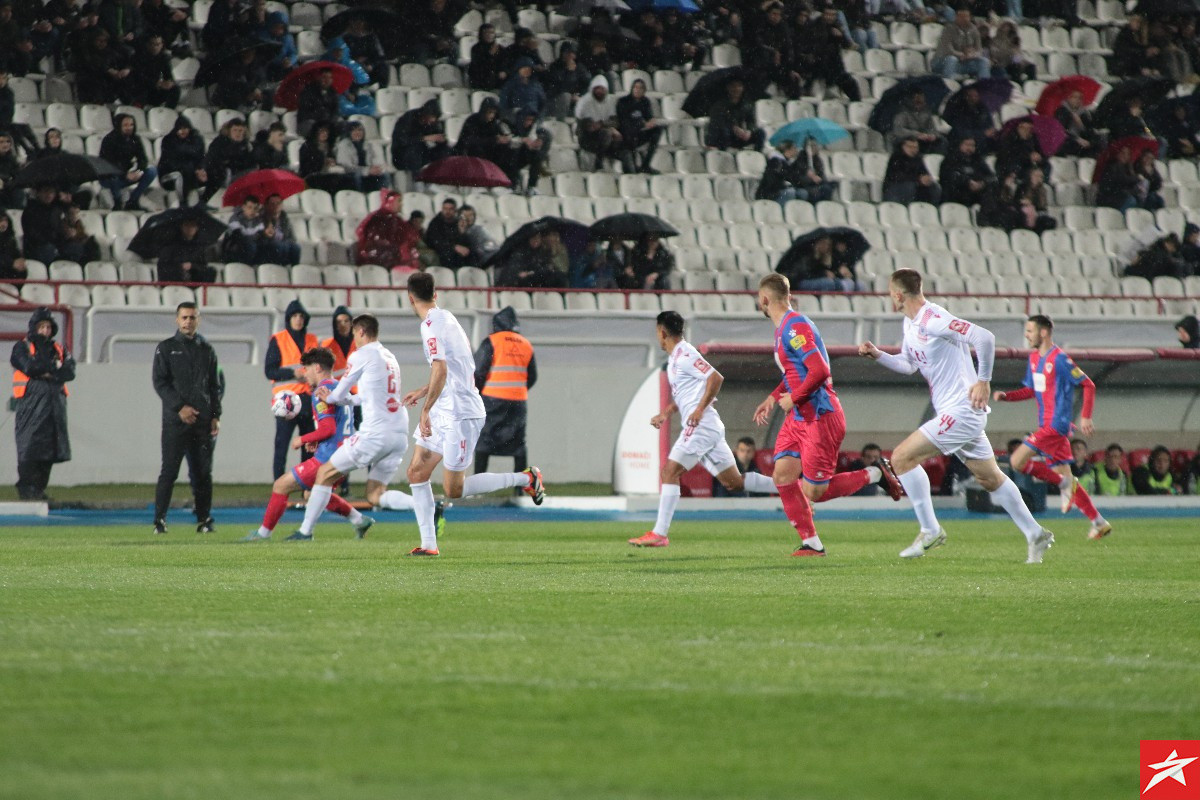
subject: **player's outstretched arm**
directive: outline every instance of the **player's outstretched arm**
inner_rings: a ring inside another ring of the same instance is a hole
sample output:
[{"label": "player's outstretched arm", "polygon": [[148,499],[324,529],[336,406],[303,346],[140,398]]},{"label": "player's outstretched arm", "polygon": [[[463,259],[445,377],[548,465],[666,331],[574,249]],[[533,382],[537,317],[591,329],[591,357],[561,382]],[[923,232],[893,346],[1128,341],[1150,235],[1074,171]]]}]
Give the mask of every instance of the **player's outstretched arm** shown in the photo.
[{"label": "player's outstretched arm", "polygon": [[992,399],[996,401],[1009,402],[1017,402],[1031,399],[1034,395],[1033,389],[1027,387],[1019,387],[1021,388],[1004,391],[997,391],[993,392]]},{"label": "player's outstretched arm", "polygon": [[859,356],[868,357],[885,367],[900,374],[910,375],[917,371],[917,365],[910,360],[902,350],[900,355],[894,356],[881,350],[868,340],[859,345]]}]

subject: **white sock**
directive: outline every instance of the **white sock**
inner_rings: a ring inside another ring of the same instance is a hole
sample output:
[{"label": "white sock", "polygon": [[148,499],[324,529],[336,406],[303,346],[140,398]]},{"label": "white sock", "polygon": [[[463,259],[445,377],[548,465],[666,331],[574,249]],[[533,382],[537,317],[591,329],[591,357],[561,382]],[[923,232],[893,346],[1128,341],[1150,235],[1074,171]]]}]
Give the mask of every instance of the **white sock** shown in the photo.
[{"label": "white sock", "polygon": [[652,531],[661,536],[668,536],[669,529],[675,510],[680,498],[680,486],[676,484],[665,484],[661,486],[660,501],[656,523]]},{"label": "white sock", "polygon": [[463,487],[463,496],[471,496],[481,494],[485,494],[502,489],[529,486],[530,474],[523,473],[481,473],[470,476],[465,479]]},{"label": "white sock", "polygon": [[329,502],[333,487],[325,485],[317,485],[312,488],[306,505],[304,518],[299,530],[307,534],[311,534],[314,526]]},{"label": "white sock", "polygon": [[749,492],[755,493],[778,494],[778,490],[772,478],[760,473],[751,472],[743,473],[744,488]]},{"label": "white sock", "polygon": [[918,466],[898,477],[908,496],[923,532],[930,533],[936,533],[940,528],[931,500],[931,490],[929,478],[922,466]]},{"label": "white sock", "polygon": [[818,535],[814,533],[812,536],[802,540],[802,544],[809,546],[811,548],[818,550],[824,550],[823,544]]},{"label": "white sock", "polygon": [[272,531],[268,529],[261,525],[258,530],[258,535],[261,537],[268,537],[271,535]]},{"label": "white sock", "polygon": [[414,500],[410,495],[397,490],[390,490],[383,493],[380,498],[378,504],[382,509],[397,510],[410,510],[414,508]]},{"label": "white sock", "polygon": [[882,472],[879,467],[871,466],[866,468],[869,479],[869,483],[877,483],[882,477]]},{"label": "white sock", "polygon": [[355,525],[359,523],[362,520],[363,516],[360,511],[352,507],[346,518],[350,524]]},{"label": "white sock", "polygon": [[436,532],[434,523],[435,503],[434,495],[430,483],[427,481],[422,483],[410,484],[412,495],[413,504],[420,532],[421,548],[428,550],[437,550]]},{"label": "white sock", "polygon": [[1027,540],[1031,542],[1040,534],[1041,526],[1035,519],[1025,504],[1019,489],[1011,479],[1005,477],[1004,482],[995,490],[990,493],[991,498],[1006,511],[1025,536]]}]

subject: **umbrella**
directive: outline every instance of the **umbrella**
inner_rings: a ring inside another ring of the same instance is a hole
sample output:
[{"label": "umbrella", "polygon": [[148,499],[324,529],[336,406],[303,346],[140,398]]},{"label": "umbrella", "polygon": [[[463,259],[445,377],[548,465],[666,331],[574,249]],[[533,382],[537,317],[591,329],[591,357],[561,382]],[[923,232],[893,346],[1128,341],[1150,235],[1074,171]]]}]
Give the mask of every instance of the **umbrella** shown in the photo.
[{"label": "umbrella", "polygon": [[587,225],[565,218],[548,216],[525,224],[519,228],[505,240],[499,249],[483,262],[482,267],[504,263],[516,250],[522,246],[534,235],[553,230],[558,231],[572,258],[574,258],[586,248],[589,237]]},{"label": "umbrella", "polygon": [[580,38],[596,36],[607,39],[618,39],[627,44],[641,42],[640,37],[632,30],[607,20],[596,20],[589,23],[584,23],[578,19],[567,23],[567,32],[573,36]]},{"label": "umbrella", "polygon": [[925,95],[927,108],[935,113],[949,93],[949,88],[941,77],[929,75],[903,79],[885,91],[871,112],[868,122],[870,128],[884,135],[890,132],[894,118],[903,107],[906,100],[919,90]]},{"label": "umbrella", "polygon": [[615,239],[629,241],[638,239],[645,234],[660,237],[670,237],[679,235],[678,231],[668,223],[658,217],[646,214],[629,212],[608,216],[594,223],[588,230],[592,239]]},{"label": "umbrella", "polygon": [[416,179],[421,182],[455,186],[480,187],[511,187],[511,181],[497,165],[488,159],[464,156],[451,156],[429,163],[419,173]]},{"label": "umbrella", "polygon": [[238,71],[241,67],[228,63],[240,58],[241,54],[249,50],[259,51],[264,55],[274,55],[281,47],[279,43],[250,39],[233,39],[228,47],[205,59],[200,68],[194,80],[195,86],[202,87],[215,82],[227,66]]},{"label": "umbrella", "polygon": [[1177,108],[1182,107],[1186,110],[1189,122],[1196,120],[1200,113],[1200,95],[1194,93],[1186,96],[1168,99],[1153,107],[1146,115],[1146,120],[1153,131],[1170,126]]},{"label": "umbrella", "polygon": [[1081,75],[1072,75],[1060,79],[1049,84],[1042,90],[1035,109],[1036,113],[1049,116],[1054,115],[1058,108],[1073,92],[1078,91],[1083,95],[1084,107],[1089,106],[1094,103],[1102,85],[1092,77]]},{"label": "umbrella", "polygon": [[241,205],[248,196],[252,195],[262,200],[272,195],[278,194],[284,199],[304,191],[306,187],[304,180],[291,171],[276,169],[265,169],[247,173],[234,181],[226,188],[222,205],[228,207]]},{"label": "umbrella", "polygon": [[34,187],[48,185],[63,188],[69,188],[98,179],[122,174],[121,170],[107,161],[98,157],[80,155],[69,153],[62,153],[40,159],[30,161],[15,175],[15,187]]},{"label": "umbrella", "polygon": [[860,231],[846,227],[820,227],[794,240],[789,248],[780,258],[775,269],[776,272],[785,273],[794,272],[798,267],[799,260],[810,250],[817,240],[827,237],[832,238],[835,244],[846,244],[846,256],[850,265],[857,263],[870,248],[870,244]]},{"label": "umbrella", "polygon": [[1095,112],[1096,125],[1101,128],[1108,128],[1114,116],[1124,111],[1130,100],[1136,97],[1143,101],[1143,108],[1147,109],[1162,101],[1175,87],[1174,82],[1168,78],[1131,78],[1118,84],[1102,98]]},{"label": "umbrella", "polygon": [[798,145],[802,145],[810,138],[816,140],[819,145],[825,146],[844,138],[849,138],[849,132],[837,123],[821,118],[803,118],[787,124],[774,133],[770,139],[770,144],[774,146],[785,140],[789,140]]},{"label": "umbrella", "polygon": [[594,8],[602,8],[612,12],[631,10],[630,6],[621,0],[568,0],[558,8],[556,13],[567,16],[587,16]]},{"label": "umbrella", "polygon": [[148,218],[128,245],[128,249],[148,259],[155,259],[163,247],[174,242],[181,224],[186,221],[196,222],[199,227],[194,240],[198,245],[205,247],[214,244],[227,229],[226,224],[208,214],[204,207],[198,206],[171,209]]},{"label": "umbrella", "polygon": [[353,81],[353,74],[348,67],[329,61],[316,61],[304,64],[293,69],[285,75],[278,87],[275,96],[275,104],[288,110],[294,110],[298,108],[300,94],[307,85],[316,81],[323,70],[328,69],[333,72],[333,90],[339,95],[345,93],[350,87]]},{"label": "umbrella", "polygon": [[326,43],[346,32],[351,22],[361,19],[365,22],[368,30],[381,37],[404,26],[404,20],[394,11],[388,8],[367,6],[344,10],[327,19],[320,29],[320,39]]},{"label": "umbrella", "polygon": [[1153,19],[1169,16],[1186,15],[1195,15],[1200,12],[1200,7],[1192,0],[1140,0],[1134,13]]},{"label": "umbrella", "polygon": [[698,12],[700,10],[698,5],[692,0],[628,0],[630,7],[634,10],[639,10],[651,9],[657,11],[675,10],[687,14]]},{"label": "umbrella", "polygon": [[997,113],[1010,100],[1013,90],[1013,83],[1006,78],[985,78],[966,85],[950,96],[946,104],[945,112],[949,112],[952,107],[965,101],[965,93],[972,88],[979,92],[981,104],[991,113]]},{"label": "umbrella", "polygon": [[1007,137],[1023,122],[1030,122],[1033,126],[1033,132],[1038,142],[1039,148],[1046,156],[1054,156],[1067,137],[1066,131],[1058,120],[1053,117],[1034,114],[1010,120],[1001,130],[1001,138]]},{"label": "umbrella", "polygon": [[1152,152],[1157,154],[1159,145],[1155,138],[1132,136],[1123,138],[1109,144],[1107,148],[1102,152],[1096,162],[1093,174],[1093,183],[1099,183],[1107,167],[1120,151],[1128,147],[1131,151],[1131,161],[1135,162],[1146,152]]},{"label": "umbrella", "polygon": [[754,102],[767,96],[757,82],[750,81],[750,72],[739,66],[719,69],[705,74],[695,85],[685,99],[681,107],[684,112],[696,118],[708,116],[710,108],[718,101],[726,98],[726,85],[733,80],[742,81],[746,88],[743,98],[743,102]]}]

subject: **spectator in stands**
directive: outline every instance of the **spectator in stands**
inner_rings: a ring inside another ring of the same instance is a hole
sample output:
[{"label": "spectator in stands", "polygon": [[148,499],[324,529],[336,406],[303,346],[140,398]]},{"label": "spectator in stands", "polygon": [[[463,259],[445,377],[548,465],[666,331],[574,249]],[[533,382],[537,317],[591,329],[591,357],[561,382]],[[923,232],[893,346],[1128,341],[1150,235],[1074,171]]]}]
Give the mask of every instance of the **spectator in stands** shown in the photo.
[{"label": "spectator in stands", "polygon": [[22,256],[9,215],[4,212],[0,212],[0,280],[5,282],[25,280],[28,274],[25,260]]},{"label": "spectator in stands", "polygon": [[180,223],[176,238],[161,248],[157,263],[157,280],[161,283],[175,282],[193,284],[214,282],[217,271],[208,265],[207,249],[197,243],[196,238],[199,228],[198,222],[191,220],[186,220]]},{"label": "spectator in stands", "polygon": [[567,286],[567,274],[557,269],[554,262],[554,255],[547,243],[543,234],[535,233],[522,245],[516,248],[497,271],[497,285],[505,287],[524,288],[561,288]]},{"label": "spectator in stands", "polygon": [[995,169],[998,174],[1005,174],[1011,171],[1021,177],[1034,168],[1039,168],[1049,175],[1049,164],[1034,133],[1033,123],[1026,119],[1019,122],[1016,127],[1001,139],[997,148]]},{"label": "spectator in stands", "polygon": [[943,160],[940,170],[939,178],[943,191],[943,201],[957,203],[970,207],[982,204],[988,191],[992,189],[996,178],[983,155],[977,151],[975,137],[967,135],[959,140],[956,149]]},{"label": "spectator in stands", "polygon": [[507,74],[506,80],[510,79],[517,70],[517,62],[526,59],[530,60],[535,75],[540,77],[547,69],[539,51],[540,42],[537,36],[529,28],[519,27],[514,31],[514,43],[505,50],[505,70]]},{"label": "spectator in stands", "polygon": [[[111,193],[114,208],[135,211],[143,210],[140,203],[141,196],[157,177],[158,173],[156,167],[149,164],[144,145],[136,130],[136,121],[131,115],[121,113],[113,118],[113,129],[101,140],[100,157],[122,171],[121,175],[101,179],[101,185]],[[126,187],[134,187],[123,203]]]},{"label": "spectator in stands", "polygon": [[[756,461],[757,448],[755,441],[752,437],[742,437],[737,441],[733,452],[739,473],[743,475],[747,473],[761,473]],[[770,495],[759,493],[749,493],[744,490],[740,492],[731,492],[718,480],[714,476],[712,493],[712,497],[765,497]]]},{"label": "spectator in stands", "polygon": [[942,116],[943,120],[951,127],[949,138],[953,150],[962,139],[969,137],[974,138],[976,150],[984,155],[990,150],[1001,129],[996,126],[994,116],[983,103],[978,89],[971,85],[960,94],[956,94],[947,104]]},{"label": "spectator in stands", "polygon": [[784,22],[784,6],[782,2],[771,2],[766,8],[764,17],[756,27],[753,44],[746,48],[744,59],[748,69],[763,76],[762,80],[773,80],[784,94],[791,98],[799,98],[802,88],[802,79],[796,64],[796,48],[791,26]]},{"label": "spectator in stands", "polygon": [[471,252],[468,242],[459,225],[457,201],[452,198],[447,198],[442,201],[441,212],[433,217],[428,224],[423,237],[426,244],[436,252],[441,265],[449,268],[456,269],[468,263]]},{"label": "spectator in stands", "polygon": [[279,49],[266,64],[267,78],[273,82],[278,82],[300,61],[295,39],[289,31],[289,22],[287,14],[281,11],[267,13],[265,24],[255,33],[259,40],[277,45]]},{"label": "spectator in stands", "polygon": [[212,104],[217,107],[246,111],[258,108],[271,109],[274,95],[269,89],[270,84],[265,65],[255,49],[248,49],[241,52],[238,61],[225,67],[219,74],[211,94]]},{"label": "spectator in stands", "polygon": [[468,85],[475,90],[491,91],[499,88],[507,76],[503,49],[496,39],[496,32],[492,23],[483,23],[478,30],[478,40],[470,52],[470,62],[467,69]]},{"label": "spectator in stands", "polygon": [[318,123],[313,126],[300,151],[299,173],[310,187],[326,191],[332,195],[341,190],[354,188],[354,181],[337,165],[336,152],[336,136],[333,125],[329,123]]},{"label": "spectator in stands", "polygon": [[[1177,103],[1173,108],[1172,114],[1165,120],[1158,123],[1156,133],[1167,143],[1167,158],[1194,158],[1200,148],[1200,134],[1188,106],[1183,103]],[[1060,154],[1064,151],[1060,149]]]},{"label": "spectator in stands", "polygon": [[517,114],[531,109],[535,111],[539,118],[545,113],[548,103],[546,92],[540,81],[534,77],[534,63],[530,58],[523,56],[515,60],[512,66],[513,74],[508,78],[500,92],[500,114],[507,121],[511,123]]},{"label": "spectator in stands", "polygon": [[1195,494],[1200,493],[1200,450],[1188,460],[1188,462],[1184,473],[1180,475],[1180,481],[1183,491],[1188,494]]},{"label": "spectator in stands", "polygon": [[928,170],[920,153],[919,141],[911,137],[900,141],[888,161],[883,182],[883,197],[885,201],[897,202],[906,205],[913,202],[923,202],[939,205],[941,196],[941,188],[934,180]]},{"label": "spectator in stands", "polygon": [[1171,471],[1172,460],[1169,449],[1159,444],[1152,450],[1148,462],[1138,467],[1133,470],[1131,482],[1137,495],[1174,495],[1179,494],[1179,488],[1176,480]]},{"label": "spectator in stands", "polygon": [[[552,141],[552,134],[544,127],[538,124],[538,117],[534,109],[524,109],[514,116],[512,124],[513,145],[515,145],[512,164],[514,171],[518,172],[524,168],[528,168],[525,184],[525,193],[530,196],[537,195],[537,186],[541,176],[550,174],[546,166]],[[514,191],[520,191],[519,182],[514,182]]]},{"label": "spectator in stands", "polygon": [[0,132],[0,208],[11,209],[18,209],[23,207],[25,199],[24,190],[15,185],[15,178],[21,166],[16,156],[12,137],[6,132]]},{"label": "spectator in stands", "polygon": [[800,32],[800,40],[805,44],[797,48],[796,63],[806,83],[806,93],[811,94],[814,82],[819,80],[828,85],[836,85],[851,102],[861,101],[861,92],[855,79],[846,71],[841,51],[855,47],[854,42],[847,38],[838,22],[838,10],[828,3],[822,9],[820,15],[810,21]]},{"label": "spectator in stands", "polygon": [[135,44],[143,37],[144,25],[140,11],[141,0],[100,0],[97,10],[99,14],[101,27],[110,34],[113,47],[122,51],[129,56],[133,56]]},{"label": "spectator in stands", "polygon": [[329,41],[323,60],[343,66],[350,71],[352,78],[352,84],[365,85],[372,81],[364,66],[350,56],[348,47],[343,38],[339,36]]},{"label": "spectator in stands", "polygon": [[267,197],[262,213],[264,228],[258,247],[257,256],[262,263],[274,263],[290,266],[299,263],[301,249],[286,212],[282,207],[284,199],[278,194],[272,194]]},{"label": "spectator in stands", "polygon": [[990,73],[990,60],[983,54],[980,34],[973,21],[970,9],[963,6],[956,11],[953,23],[945,25],[942,29],[931,63],[931,70],[947,79],[955,80],[962,74],[978,79],[988,77]]},{"label": "spectator in stands", "polygon": [[[1135,169],[1130,147],[1122,147],[1107,164],[1099,179],[1096,202],[1098,206],[1114,208],[1124,213],[1130,209],[1139,207],[1139,191],[1142,178]],[[1148,182],[1145,189],[1149,188]]]},{"label": "spectator in stands", "polygon": [[1033,231],[1040,234],[1057,227],[1057,222],[1049,212],[1049,194],[1041,168],[1034,168],[1027,173],[1026,179],[1019,184],[1017,192],[1017,206],[1019,213],[1019,227]]},{"label": "spectator in stands", "polygon": [[575,115],[578,125],[578,138],[581,149],[595,155],[594,171],[599,171],[603,168],[605,159],[619,158],[623,148],[622,137],[617,125],[616,113],[617,101],[615,97],[609,94],[609,84],[604,75],[596,74],[589,85],[589,93],[578,101],[575,108]]},{"label": "spectator in stands", "polygon": [[463,205],[459,211],[459,227],[461,234],[465,237],[470,253],[467,264],[481,264],[498,249],[498,244],[484,228],[477,223],[475,207],[468,205]]},{"label": "spectator in stands", "polygon": [[1180,256],[1186,264],[1191,275],[1200,274],[1200,227],[1192,223],[1186,223],[1181,236],[1181,243]]},{"label": "spectator in stands", "polygon": [[202,202],[206,202],[232,180],[256,166],[247,136],[247,125],[243,118],[234,118],[222,125],[218,135],[210,144],[205,156],[204,167],[207,178],[202,196]]},{"label": "spectator in stands", "polygon": [[339,96],[338,102],[339,112],[342,118],[347,118],[358,115],[377,117],[378,111],[375,98],[366,87],[352,84],[345,93]]},{"label": "spectator in stands", "polygon": [[336,127],[340,124],[341,118],[338,106],[338,95],[333,86],[333,72],[331,68],[321,69],[316,80],[310,81],[300,93],[298,102],[297,123],[297,132],[306,137],[315,124],[330,124]]},{"label": "spectator in stands", "polygon": [[1037,67],[1023,54],[1021,38],[1016,23],[1007,19],[1000,23],[990,41],[987,49],[990,60],[992,74],[998,77],[1006,77],[1017,83],[1037,79]]},{"label": "spectator in stands", "polygon": [[605,250],[599,241],[589,239],[582,250],[571,261],[569,276],[569,284],[571,288],[601,289],[616,288],[615,279],[608,267]]},{"label": "spectator in stands", "polygon": [[1155,211],[1164,207],[1164,201],[1161,195],[1163,180],[1156,167],[1156,158],[1154,152],[1148,151],[1143,151],[1134,165],[1134,172],[1138,179],[1138,184],[1135,191],[1138,207],[1151,211]]},{"label": "spectator in stands", "polygon": [[867,10],[867,4],[862,0],[832,0],[832,4],[837,10],[839,24],[848,38],[855,43],[861,55],[865,56],[867,49],[875,49],[879,47],[878,36],[871,26],[871,20]]},{"label": "spectator in stands", "polygon": [[709,111],[709,121],[705,135],[705,146],[720,149],[742,149],[748,147],[761,151],[765,141],[765,132],[756,125],[756,116],[753,104],[747,101],[744,96],[745,86],[741,80],[729,80],[726,89],[726,97],[716,102]]},{"label": "spectator in stands", "polygon": [[1176,234],[1172,233],[1159,239],[1138,254],[1130,264],[1125,268],[1124,275],[1128,277],[1141,277],[1152,282],[1156,277],[1176,277],[1181,279],[1190,274],[1186,263],[1179,257],[1180,243]]},{"label": "spectator in stands", "polygon": [[1058,152],[1058,156],[1074,156],[1095,157],[1103,149],[1104,141],[1103,135],[1094,128],[1094,114],[1084,107],[1082,92],[1076,91],[1071,93],[1055,112],[1055,117],[1067,132],[1068,136]]},{"label": "spectator in stands", "polygon": [[261,204],[259,198],[253,195],[247,195],[239,208],[234,211],[228,222],[228,227],[222,247],[223,260],[254,265],[267,262],[258,260],[258,245],[265,227],[261,212]]},{"label": "spectator in stands", "polygon": [[8,132],[13,138],[14,144],[22,148],[25,152],[27,157],[32,157],[37,150],[37,141],[29,125],[21,123],[14,123],[15,105],[15,95],[12,89],[8,86],[9,75],[0,67],[0,132]]},{"label": "spectator in stands", "polygon": [[11,0],[0,1],[0,67],[19,77],[23,76],[32,71],[36,63],[33,43],[28,30],[14,18],[14,10]]},{"label": "spectator in stands", "polygon": [[839,247],[830,236],[823,236],[814,242],[811,248],[798,260],[796,269],[792,272],[783,272],[789,279],[789,283],[799,291],[812,292],[846,292],[863,291],[864,287],[857,281],[852,265],[846,257],[845,245]]},{"label": "spectator in stands", "polygon": [[60,229],[61,243],[59,247],[60,257],[85,265],[100,258],[100,248],[94,237],[88,234],[80,216],[80,210],[73,202],[72,194],[62,191],[58,195],[58,201],[64,210]]},{"label": "spectator in stands", "polygon": [[1187,349],[1200,349],[1200,320],[1194,315],[1187,315],[1180,320],[1175,326],[1178,339],[1182,346]]},{"label": "spectator in stands", "polygon": [[161,37],[168,51],[178,41],[184,42],[183,47],[187,47],[188,13],[182,9],[171,6],[163,0],[144,0],[140,8],[144,27],[148,35],[155,35]]},{"label": "spectator in stands", "polygon": [[103,28],[96,28],[90,32],[82,47],[76,54],[74,67],[78,100],[83,103],[104,104],[133,101],[135,92],[130,69],[124,56],[110,46],[110,36]]},{"label": "spectator in stands", "polygon": [[615,70],[616,60],[608,48],[608,43],[603,37],[595,36],[585,40],[585,44],[580,53],[580,62],[583,66],[593,77],[602,76],[606,78],[607,86],[620,85]]},{"label": "spectator in stands", "polygon": [[178,192],[181,206],[187,205],[191,191],[203,189],[209,178],[205,168],[205,143],[200,133],[196,131],[187,116],[180,114],[176,119],[172,129],[162,140],[158,165],[159,181],[165,190]]},{"label": "spectator in stands", "polygon": [[414,8],[409,11],[405,21],[412,24],[413,43],[410,49],[410,60],[418,62],[429,63],[443,59],[453,59],[457,51],[457,44],[454,33],[455,22],[464,14],[466,4],[453,0],[426,0],[421,8]]},{"label": "spectator in stands", "polygon": [[1146,137],[1155,137],[1144,119],[1144,105],[1141,97],[1132,97],[1123,108],[1118,108],[1112,115],[1108,123],[1110,141],[1115,141],[1123,138],[1135,136]]},{"label": "spectator in stands", "polygon": [[702,41],[703,29],[692,16],[682,14],[679,9],[669,7],[663,10],[662,31],[669,67],[681,67],[695,72],[702,69],[708,49]]},{"label": "spectator in stands", "polygon": [[[660,121],[654,118],[650,102],[646,95],[646,83],[641,79],[635,79],[631,85],[629,94],[619,99],[616,106],[617,124],[622,136],[623,153],[621,157],[624,171],[628,174],[636,171],[646,174],[659,174],[650,165],[656,151],[663,132]],[[635,164],[637,152],[645,146],[640,165]]]},{"label": "spectator in stands", "polygon": [[15,343],[10,358],[13,374],[13,397],[15,404],[14,430],[17,450],[18,496],[21,500],[46,500],[45,490],[54,464],[70,461],[71,452],[67,421],[67,392],[65,384],[75,379],[75,360],[63,345],[54,341],[59,328],[48,308],[38,308],[30,318],[27,335]]},{"label": "spectator in stands", "polygon": [[336,163],[353,179],[355,191],[374,191],[392,186],[391,178],[371,147],[367,146],[365,139],[366,130],[362,123],[355,121],[347,124],[346,134],[336,145]]},{"label": "spectator in stands", "polygon": [[180,99],[180,89],[175,81],[169,53],[165,51],[163,38],[158,35],[151,35],[146,40],[141,53],[133,62],[133,81],[135,85],[135,97],[139,104],[147,106],[162,106],[175,109]]},{"label": "spectator in stands", "polygon": [[1103,461],[1094,465],[1080,480],[1087,492],[1094,496],[1122,496],[1132,494],[1132,487],[1125,466],[1125,452],[1119,444],[1113,443],[1106,448]]},{"label": "spectator in stands", "polygon": [[564,41],[561,47],[559,56],[548,68],[545,80],[545,88],[549,99],[551,112],[560,122],[569,116],[581,97],[587,94],[592,75],[578,60],[578,47],[572,41]]},{"label": "spectator in stands", "polygon": [[791,139],[780,142],[779,152],[769,158],[755,198],[774,200],[785,207],[787,202],[796,199],[803,200],[814,204],[831,199],[838,185],[836,181],[828,180],[814,140],[810,139],[802,151]]},{"label": "spectator in stands", "polygon": [[1071,439],[1071,447],[1072,457],[1071,470],[1073,475],[1077,478],[1081,478],[1092,469],[1092,463],[1090,459],[1090,451],[1086,441],[1079,438]]},{"label": "spectator in stands", "polygon": [[225,43],[231,40],[237,34],[244,17],[240,21],[239,16],[242,10],[242,3],[238,0],[216,0],[210,7],[208,16],[200,35],[204,51],[212,53],[218,52]]},{"label": "spectator in stands", "polygon": [[99,258],[99,249],[94,239],[86,234],[78,218],[78,208],[71,204],[71,197],[68,193],[59,194],[53,186],[36,187],[33,195],[27,203],[21,217],[25,257],[48,264],[56,260],[70,260],[82,265]]},{"label": "spectator in stands", "polygon": [[275,122],[265,129],[261,130],[256,134],[253,149],[254,160],[258,169],[290,169],[286,144],[287,128],[281,123]]},{"label": "spectator in stands", "polygon": [[401,217],[402,197],[399,192],[383,189],[381,207],[367,216],[356,229],[356,264],[374,264],[398,272],[414,271],[420,267],[417,249],[420,233],[415,226]]},{"label": "spectator in stands", "polygon": [[935,153],[946,153],[946,138],[938,132],[933,113],[928,109],[924,92],[917,90],[908,97],[902,110],[894,117],[891,131],[889,135],[891,145],[894,149],[897,142],[906,138],[917,138],[922,154]]},{"label": "spectator in stands", "polygon": [[515,185],[519,176],[513,168],[514,157],[511,134],[503,121],[499,118],[500,104],[496,98],[487,95],[482,101],[478,111],[467,117],[462,126],[455,150],[464,155],[490,160],[502,169]]},{"label": "spectator in stands", "polygon": [[656,236],[643,235],[635,246],[622,271],[616,275],[616,281],[619,288],[629,290],[669,290],[675,263],[674,258],[666,249],[661,238]]},{"label": "spectator in stands", "polygon": [[[882,451],[879,445],[872,443],[868,443],[861,449],[859,458],[850,462],[847,470],[852,471],[864,469],[872,466],[881,467]],[[882,494],[882,487],[877,483],[869,483],[853,494],[856,496],[874,496]]]},{"label": "spectator in stands", "polygon": [[392,137],[392,162],[395,169],[409,171],[415,177],[423,166],[450,154],[441,117],[441,107],[436,99],[430,99],[419,108],[408,111],[397,120]]},{"label": "spectator in stands", "polygon": [[347,55],[364,69],[368,77],[367,83],[374,84],[382,88],[389,85],[389,71],[385,52],[379,38],[373,31],[369,30],[365,20],[361,18],[351,18],[346,32],[342,35],[347,51]]}]

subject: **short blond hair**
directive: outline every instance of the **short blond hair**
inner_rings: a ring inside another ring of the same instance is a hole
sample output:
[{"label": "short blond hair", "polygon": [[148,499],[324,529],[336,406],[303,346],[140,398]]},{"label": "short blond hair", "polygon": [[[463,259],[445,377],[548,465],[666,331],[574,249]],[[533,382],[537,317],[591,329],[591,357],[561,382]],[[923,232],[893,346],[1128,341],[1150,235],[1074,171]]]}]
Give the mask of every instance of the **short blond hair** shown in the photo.
[{"label": "short blond hair", "polygon": [[787,277],[778,273],[773,273],[763,277],[760,281],[759,286],[760,291],[765,290],[777,299],[786,300],[790,293],[790,283]]}]

